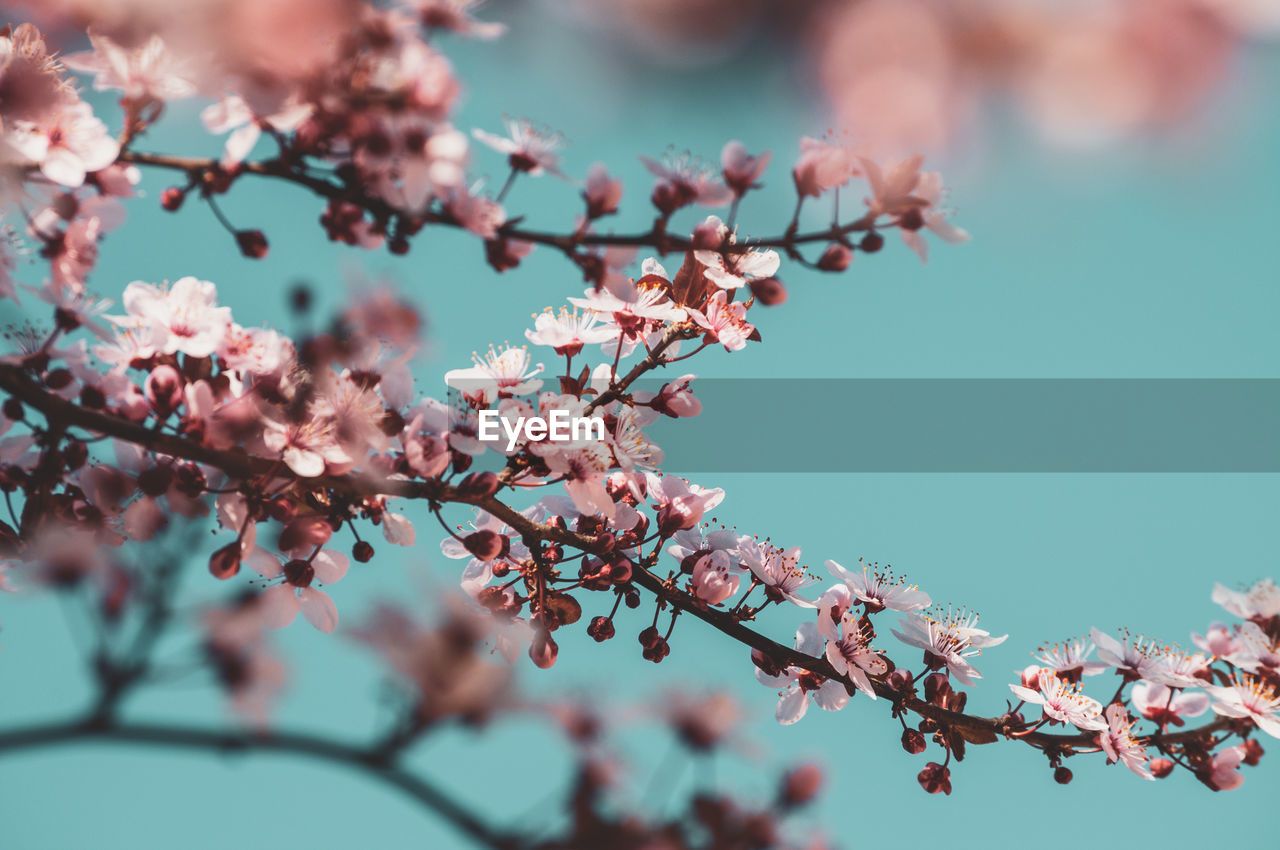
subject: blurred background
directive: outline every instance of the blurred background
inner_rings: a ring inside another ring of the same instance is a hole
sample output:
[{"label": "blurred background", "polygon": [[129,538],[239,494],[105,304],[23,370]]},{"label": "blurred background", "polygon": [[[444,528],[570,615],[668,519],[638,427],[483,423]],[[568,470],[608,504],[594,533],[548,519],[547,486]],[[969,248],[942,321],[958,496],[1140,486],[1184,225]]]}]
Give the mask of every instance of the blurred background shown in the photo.
[{"label": "blurred background", "polygon": [[[1280,294],[1271,254],[1280,143],[1279,56],[1265,41],[1280,14],[1273,0],[1070,3],[563,2],[485,4],[480,16],[511,25],[499,42],[443,42],[467,87],[459,125],[497,130],[504,114],[529,117],[566,133],[565,172],[580,176],[597,159],[625,180],[620,230],[647,228],[649,180],[634,156],[687,148],[713,162],[727,139],[775,152],[764,189],[747,197],[739,219],[745,234],[781,232],[795,200],[788,170],[800,136],[845,132],[870,151],[924,150],[945,176],[969,245],[935,247],[927,267],[895,241],[841,275],[825,276],[784,263],[789,302],[756,316],[766,345],[700,357],[693,371],[709,377],[1278,378]],[[1209,589],[1277,575],[1279,481],[1275,475],[716,474],[695,480],[728,490],[717,520],[804,550],[807,563],[887,561],[943,603],[969,604],[1005,642],[977,659],[986,680],[970,693],[971,710],[999,714],[1016,673],[1042,643],[1120,626],[1182,644],[1218,616]],[[1280,787],[1272,755],[1236,791],[1214,794],[1183,773],[1151,784],[1097,758],[1072,760],[1075,782],[1059,787],[1042,757],[1023,746],[974,747],[953,772],[953,794],[925,796],[914,779],[925,759],[904,754],[888,710],[859,696],[837,715],[814,711],[793,728],[773,722],[774,692],[755,682],[746,650],[693,622],[680,622],[661,666],[643,661],[633,635],[649,623],[643,610],[619,615],[617,639],[598,647],[578,628],[560,632],[561,660],[548,672],[521,662],[520,681],[534,693],[575,692],[628,718],[654,713],[667,692],[728,689],[743,708],[737,750],[694,765],[647,724],[622,735],[622,759],[644,806],[665,806],[670,785],[710,784],[764,797],[773,791],[772,763],[814,758],[827,767],[826,793],[804,821],[844,848],[942,841],[960,849],[1029,840],[1042,850],[1137,841],[1153,846],[1274,847],[1267,812]],[[453,847],[464,843],[397,795],[350,773],[284,757],[212,757],[89,744],[0,758],[0,841],[7,847]],[[106,241],[90,287],[113,297],[132,279],[209,278],[242,324],[281,323],[290,284],[312,284],[322,316],[362,280],[390,280],[429,316],[428,341],[415,369],[421,392],[440,395],[442,374],[491,342],[520,339],[532,313],[580,293],[580,276],[559,257],[536,251],[514,273],[495,275],[473,237],[427,231],[404,259],[323,242],[314,198],[274,186],[241,184],[222,204],[237,226],[263,228],[273,245],[265,261],[244,260],[203,207],[167,215],[157,205],[167,177],[148,172],[128,225]],[[543,725],[515,721],[431,738],[411,762],[502,823],[550,817],[548,776],[568,775],[559,739]],[[89,698],[74,637],[52,597],[0,597],[0,726],[76,713]],[[275,714],[282,725],[358,739],[376,726],[381,673],[361,647],[297,624],[278,635],[290,685]],[[418,546],[356,567],[333,593],[347,625],[384,598],[427,607],[456,588],[462,564],[441,557],[432,525],[420,519]],[[579,205],[575,188],[548,177],[518,182],[506,206],[546,229],[567,228]],[[180,682],[130,702],[131,717],[227,719],[214,689]],[[179,103],[139,149],[215,156],[222,143],[199,129],[196,105]],[[821,399],[794,413],[795,433],[761,434],[761,440],[820,439],[840,453],[844,423],[824,420]],[[190,605],[215,594],[200,554],[187,571]],[[760,627],[785,643],[800,618],[790,611],[763,618]],[[506,175],[502,159],[477,150],[472,168],[496,184]],[[908,667],[920,661],[885,635],[884,646]],[[830,211],[810,205],[807,224],[822,226]]]}]

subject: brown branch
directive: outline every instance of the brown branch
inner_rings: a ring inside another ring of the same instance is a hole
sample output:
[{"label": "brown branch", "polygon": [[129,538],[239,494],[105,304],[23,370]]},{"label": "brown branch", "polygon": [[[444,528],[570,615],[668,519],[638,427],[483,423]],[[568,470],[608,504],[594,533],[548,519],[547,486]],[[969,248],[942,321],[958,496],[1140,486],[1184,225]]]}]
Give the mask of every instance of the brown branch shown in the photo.
[{"label": "brown branch", "polygon": [[511,850],[522,845],[515,836],[500,833],[478,815],[426,780],[382,758],[375,752],[307,733],[282,731],[266,732],[228,731],[146,723],[96,722],[92,720],[42,724],[0,732],[0,753],[96,741],[199,750],[222,754],[257,753],[282,753],[299,755],[359,770],[385,784],[401,791],[480,845],[498,850]]},{"label": "brown branch", "polygon": [[[240,163],[240,173],[286,181],[308,189],[323,197],[355,204],[383,220],[401,216],[418,222],[463,229],[463,224],[446,212],[411,213],[397,209],[383,200],[306,172],[281,160]],[[678,253],[690,250],[695,246],[689,237],[675,236],[657,228],[645,232],[626,234],[569,233],[561,234],[518,227],[518,220],[514,220],[499,228],[499,234],[504,237],[553,247],[567,254],[573,254],[578,247],[648,247],[661,254]],[[744,253],[755,248],[774,248],[791,249],[800,244],[839,241],[852,233],[869,231],[888,224],[877,224],[877,216],[869,213],[854,221],[843,225],[835,223],[826,229],[800,233],[790,230],[780,235],[723,244],[720,249],[723,253]],[[221,169],[219,162],[213,159],[123,151],[119,161],[185,172],[198,183],[200,175]]]},{"label": "brown branch", "polygon": [[[44,414],[50,421],[128,440],[154,451],[210,465],[238,479],[262,475],[289,476],[274,459],[258,457],[237,451],[221,451],[205,447],[178,436],[156,432],[110,414],[86,409],[41,388],[16,365],[0,363],[0,387]],[[530,520],[494,496],[478,497],[438,481],[414,481],[379,479],[364,475],[294,478],[300,484],[333,490],[362,498],[384,495],[429,500],[436,504],[457,503],[473,505],[490,513],[522,535],[552,541],[593,554],[607,554],[594,537]],[[748,627],[729,612],[710,608],[637,563],[633,565],[633,581],[681,610],[686,611],[732,639],[761,652],[781,666],[793,666],[853,686],[849,679],[836,672],[824,658],[816,658],[780,644]],[[971,743],[990,743],[1016,730],[1004,717],[986,718],[948,710],[892,689],[883,678],[871,678],[878,695],[942,726],[961,731]],[[1052,751],[1097,744],[1095,733],[1060,734],[1036,731],[1018,736],[1021,741]],[[1175,733],[1146,736],[1146,742],[1175,746],[1230,727],[1230,719],[1221,718],[1204,726]],[[653,353],[622,381],[623,388],[639,376],[646,362],[660,363]],[[674,337],[671,329],[664,341]]]}]

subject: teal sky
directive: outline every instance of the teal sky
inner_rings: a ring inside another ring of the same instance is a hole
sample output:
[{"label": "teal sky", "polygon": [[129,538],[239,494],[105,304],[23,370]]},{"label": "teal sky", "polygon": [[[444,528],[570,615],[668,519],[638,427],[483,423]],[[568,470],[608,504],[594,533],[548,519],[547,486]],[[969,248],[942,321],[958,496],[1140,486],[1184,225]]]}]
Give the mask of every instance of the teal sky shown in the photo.
[{"label": "teal sky", "polygon": [[[1272,259],[1280,104],[1261,84],[1280,73],[1280,55],[1254,52],[1196,122],[1169,137],[1086,153],[1045,148],[1023,126],[999,122],[939,161],[971,244],[935,247],[927,267],[896,241],[835,277],[783,265],[791,300],[755,317],[767,343],[732,356],[714,351],[691,364],[699,374],[732,377],[1278,377],[1280,294]],[[872,559],[892,563],[940,601],[971,606],[1006,643],[978,659],[986,680],[970,693],[970,707],[989,714],[1003,707],[1007,683],[1039,644],[1118,625],[1181,643],[1219,615],[1209,589],[1276,575],[1280,481],[1272,475],[717,475],[699,482],[729,491],[718,519],[804,549],[807,561]],[[682,774],[763,795],[772,788],[772,764],[816,756],[832,780],[811,818],[845,846],[911,846],[935,838],[957,849],[1027,842],[1040,850],[1139,841],[1149,846],[1273,847],[1264,816],[1280,789],[1274,752],[1233,792],[1213,794],[1185,774],[1151,784],[1096,758],[1073,760],[1076,782],[1059,788],[1038,753],[1012,745],[973,748],[954,772],[951,797],[926,796],[914,780],[925,759],[902,753],[887,707],[858,697],[838,715],[813,711],[794,728],[773,723],[774,693],[756,683],[745,650],[692,621],[679,624],[670,658],[657,668],[639,657],[640,615],[620,619],[617,640],[598,647],[578,631],[562,639],[561,661],[548,673],[523,664],[522,681],[536,692],[578,691],[594,700],[654,699],[680,686],[730,688],[746,709],[743,743],[765,758],[721,756],[715,766]],[[0,759],[0,843],[14,848],[261,847],[450,847],[463,845],[394,793],[337,770],[284,758],[226,759],[82,746]],[[223,204],[237,225],[265,229],[273,247],[265,262],[243,260],[206,210],[191,202],[178,216],[161,213],[155,201],[169,177],[149,172],[127,227],[109,237],[90,286],[115,297],[127,282],[194,275],[214,281],[242,324],[282,321],[286,285],[304,279],[318,287],[323,308],[341,302],[346,277],[388,274],[429,314],[429,345],[417,372],[423,392],[438,393],[439,377],[488,343],[521,339],[531,313],[580,293],[580,276],[559,257],[540,252],[503,277],[488,269],[477,241],[455,233],[423,232],[405,259],[324,242],[317,201],[302,193],[244,183]],[[793,202],[787,172],[801,134],[821,135],[828,121],[791,69],[764,61],[707,72],[621,67],[603,46],[532,24],[491,45],[447,43],[468,88],[459,126],[497,129],[503,113],[532,117],[568,135],[565,169],[575,175],[601,159],[627,182],[618,229],[647,226],[649,181],[634,158],[676,145],[714,159],[728,138],[776,153],[764,190],[748,199],[739,218],[747,234],[780,231]],[[73,714],[87,700],[73,644],[52,599],[0,598],[0,725]],[[412,758],[425,772],[508,821],[528,812],[544,797],[546,764],[560,749],[552,731],[515,721],[483,739],[454,732],[429,742]],[[378,676],[364,652],[299,623],[280,634],[279,645],[295,664],[279,723],[356,739],[374,727]],[[436,533],[424,517],[417,547],[353,570],[332,592],[348,625],[376,598],[421,598],[456,587],[461,565],[439,556]],[[575,188],[545,178],[518,183],[507,207],[538,225],[563,228],[579,206]],[[206,688],[175,687],[129,703],[137,717],[218,720],[223,710]],[[201,133],[190,105],[178,107],[141,149],[212,154],[221,144]],[[638,722],[621,736],[639,793],[666,757],[666,737]],[[824,422],[821,401],[794,412],[797,429],[819,428],[839,452],[840,424]],[[761,628],[786,641],[802,617],[792,610],[762,619]],[[215,591],[200,560],[189,571],[192,600]],[[504,177],[499,158],[477,150],[477,170]],[[920,660],[885,636],[885,648],[909,668]]]}]

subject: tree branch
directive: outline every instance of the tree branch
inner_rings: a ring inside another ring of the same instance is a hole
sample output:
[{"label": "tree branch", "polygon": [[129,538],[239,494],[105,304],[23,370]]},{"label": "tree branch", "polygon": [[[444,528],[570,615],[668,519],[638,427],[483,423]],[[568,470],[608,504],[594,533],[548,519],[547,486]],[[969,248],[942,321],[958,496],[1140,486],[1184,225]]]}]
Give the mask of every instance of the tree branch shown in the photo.
[{"label": "tree branch", "polygon": [[522,845],[516,837],[498,832],[478,815],[426,780],[379,757],[375,752],[337,742],[312,734],[285,731],[257,732],[226,731],[164,724],[99,722],[89,720],[34,725],[0,733],[0,754],[93,741],[100,741],[195,750],[226,754],[249,753],[281,753],[299,755],[359,770],[382,783],[397,789],[436,814],[478,845],[501,850],[512,850]]}]

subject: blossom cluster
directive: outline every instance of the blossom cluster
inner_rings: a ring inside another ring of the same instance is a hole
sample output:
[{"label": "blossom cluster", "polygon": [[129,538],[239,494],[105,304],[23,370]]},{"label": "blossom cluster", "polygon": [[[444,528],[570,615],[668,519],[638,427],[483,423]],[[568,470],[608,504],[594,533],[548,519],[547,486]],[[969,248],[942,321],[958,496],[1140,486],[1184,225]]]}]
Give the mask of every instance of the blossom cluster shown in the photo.
[{"label": "blossom cluster", "polygon": [[[500,626],[491,641],[502,655],[552,667],[560,654],[554,632],[578,624],[596,592],[608,600],[585,627],[597,642],[613,638],[618,608],[653,605],[653,621],[637,635],[645,659],[667,658],[678,617],[697,619],[751,646],[756,676],[779,694],[778,721],[800,721],[811,700],[827,711],[843,708],[857,692],[886,702],[904,725],[903,748],[924,753],[930,737],[946,754],[919,773],[926,791],[950,792],[949,764],[968,744],[1015,738],[1043,750],[1061,778],[1063,758],[1093,748],[1145,775],[1163,775],[1180,763],[1215,788],[1233,787],[1228,762],[1257,762],[1256,730],[1275,735],[1279,612],[1274,585],[1215,595],[1244,624],[1211,627],[1199,655],[1094,633],[1099,660],[1084,641],[1048,649],[1012,688],[1021,702],[994,719],[964,713],[980,651],[1001,643],[966,610],[934,607],[929,595],[875,565],[825,564],[835,582],[819,595],[800,551],[714,522],[725,491],[662,473],[662,451],[645,430],[656,421],[700,414],[693,372],[664,381],[655,392],[635,389],[638,378],[705,352],[737,352],[761,342],[759,308],[785,301],[781,256],[826,272],[844,271],[857,252],[876,253],[893,230],[923,259],[926,231],[950,243],[968,238],[949,221],[941,179],[917,156],[885,163],[840,140],[804,138],[791,173],[797,211],[780,236],[752,238],[741,231],[736,217],[773,159],[730,141],[715,169],[686,154],[642,161],[652,175],[653,228],[638,235],[601,234],[593,227],[618,208],[623,185],[599,166],[585,180],[584,212],[567,235],[528,230],[501,207],[514,180],[562,173],[556,135],[517,119],[501,137],[480,129],[470,136],[505,157],[510,179],[492,196],[469,181],[469,139],[451,121],[459,84],[429,35],[440,27],[482,38],[496,33],[467,15],[467,4],[418,1],[405,7],[321,3],[285,62],[270,63],[233,38],[193,52],[191,23],[165,18],[139,42],[101,19],[90,53],[55,59],[29,24],[0,36],[3,88],[27,95],[0,102],[6,207],[26,212],[24,232],[50,266],[35,294],[53,307],[51,328],[15,331],[16,350],[1,359],[0,482],[9,509],[0,574],[16,585],[94,588],[113,601],[137,592],[112,565],[112,548],[153,540],[174,517],[214,516],[222,534],[207,564],[214,578],[231,581],[246,567],[258,576],[235,605],[207,616],[205,650],[223,671],[230,696],[250,715],[261,716],[282,675],[264,646],[264,631],[302,618],[326,633],[338,627],[338,607],[326,588],[375,556],[371,525],[392,545],[414,545],[413,510],[445,527],[444,555],[464,561],[462,588]],[[493,347],[445,375],[443,398],[417,396],[409,366],[422,322],[390,292],[363,293],[325,332],[294,340],[271,328],[237,324],[212,283],[193,277],[123,286],[117,311],[86,288],[99,236],[115,223],[144,166],[177,170],[189,181],[162,193],[161,204],[175,211],[191,193],[209,205],[249,257],[266,254],[266,235],[233,226],[216,199],[247,177],[279,178],[324,198],[322,224],[332,240],[404,253],[410,238],[429,224],[462,228],[479,236],[494,268],[511,269],[537,243],[566,254],[587,284],[581,296],[535,316],[524,345]],[[166,100],[200,94],[212,101],[201,114],[210,131],[229,134],[221,158],[211,161],[135,153],[130,146],[160,117]],[[454,698],[430,663],[436,642],[388,612],[361,636],[443,705]],[[484,410],[512,419],[561,413],[603,420],[604,439],[485,441],[478,426]],[[799,232],[801,207],[849,186],[856,177],[866,183],[862,215],[811,233]],[[94,87],[123,90],[124,127],[111,137],[69,80],[69,68],[94,74]],[[766,608],[807,611],[792,648],[778,644],[748,626]],[[884,612],[898,618],[889,633],[923,658],[914,676],[880,644]],[[1122,685],[1106,705],[1082,693],[1082,677],[1115,668]],[[1200,686],[1223,721],[1174,737],[1163,731],[1204,710]],[[694,206],[730,208],[681,230],[676,215]],[[444,512],[459,504],[475,509],[469,524],[451,524]],[[483,677],[485,699],[498,700],[501,677]],[[639,246],[657,252],[632,273]],[[273,146],[272,157],[253,160],[259,142]],[[19,295],[12,278],[0,276],[5,296]],[[1042,718],[1024,719],[1025,705],[1041,706]],[[475,713],[436,705],[421,713]]]}]

